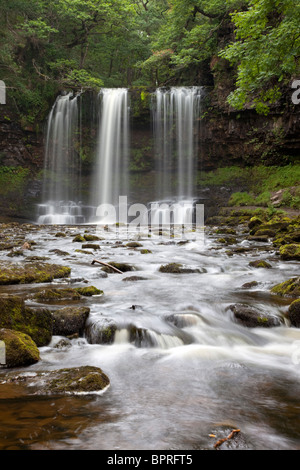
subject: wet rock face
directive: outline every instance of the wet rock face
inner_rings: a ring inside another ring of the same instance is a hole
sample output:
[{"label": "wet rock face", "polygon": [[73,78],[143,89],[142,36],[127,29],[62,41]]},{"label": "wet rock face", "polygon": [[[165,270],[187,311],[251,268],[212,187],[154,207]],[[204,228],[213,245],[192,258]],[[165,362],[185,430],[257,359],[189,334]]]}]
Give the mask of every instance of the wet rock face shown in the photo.
[{"label": "wet rock face", "polygon": [[287,316],[290,321],[292,326],[299,328],[300,328],[300,299],[297,299],[291,303],[288,309]]},{"label": "wet rock face", "polygon": [[85,328],[86,321],[89,315],[90,311],[89,307],[66,307],[53,312],[53,335],[64,336],[68,336],[77,335],[82,336]]},{"label": "wet rock face", "polygon": [[11,375],[7,374],[3,379],[6,383],[12,381],[16,384],[29,385],[31,394],[36,395],[50,395],[81,394],[98,393],[104,390],[110,385],[110,381],[107,375],[99,367],[85,366],[49,371],[45,371],[33,372],[29,374]]},{"label": "wet rock face", "polygon": [[244,304],[235,304],[228,307],[231,312],[233,312],[235,318],[238,322],[244,326],[252,328],[255,327],[273,327],[280,326],[281,323],[279,319],[270,315],[264,312],[261,312],[254,308],[248,305]]}]

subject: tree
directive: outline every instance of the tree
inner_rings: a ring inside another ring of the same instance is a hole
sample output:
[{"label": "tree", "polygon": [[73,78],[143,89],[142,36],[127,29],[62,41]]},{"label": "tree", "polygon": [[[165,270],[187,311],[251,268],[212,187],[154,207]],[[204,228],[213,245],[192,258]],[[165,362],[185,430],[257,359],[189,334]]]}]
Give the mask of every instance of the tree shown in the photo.
[{"label": "tree", "polygon": [[260,113],[267,114],[270,106],[276,102],[281,96],[281,85],[286,84],[300,73],[299,63],[300,53],[300,34],[299,30],[300,18],[300,3],[293,0],[251,0],[248,10],[232,13],[232,19],[236,27],[235,36],[235,41],[230,44],[219,55],[230,61],[231,64],[237,67],[236,89],[229,95],[228,101],[235,109],[241,109],[246,105],[253,107]]}]

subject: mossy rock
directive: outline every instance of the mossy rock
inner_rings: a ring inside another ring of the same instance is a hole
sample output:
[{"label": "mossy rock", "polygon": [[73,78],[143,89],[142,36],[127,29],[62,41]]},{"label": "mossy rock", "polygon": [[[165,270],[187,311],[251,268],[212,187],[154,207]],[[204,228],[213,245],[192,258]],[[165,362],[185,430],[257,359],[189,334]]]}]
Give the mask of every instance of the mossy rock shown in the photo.
[{"label": "mossy rock", "polygon": [[83,236],[86,241],[98,241],[102,239],[98,237],[98,236],[90,234],[84,234],[84,236]]},{"label": "mossy rock", "polygon": [[63,237],[61,238],[66,237],[66,233],[62,232],[57,232],[55,235],[55,237],[59,237],[57,238]]},{"label": "mossy rock", "polygon": [[110,318],[104,317],[99,316],[93,323],[89,322],[86,326],[85,331],[85,337],[90,344],[112,344],[114,340],[117,329],[117,325],[114,319]]},{"label": "mossy rock", "polygon": [[270,316],[268,313],[261,312],[250,306],[246,304],[234,304],[236,305],[231,305],[227,308],[232,311],[237,322],[241,324],[246,327],[252,328],[261,327],[275,327],[280,326],[281,322],[277,317]]},{"label": "mossy rock", "polygon": [[10,368],[15,367],[19,367],[28,366],[38,362],[40,358],[39,350],[37,346],[33,340],[27,334],[4,328],[0,328],[0,340],[4,341],[5,345],[6,367]]},{"label": "mossy rock", "polygon": [[89,307],[65,307],[53,313],[53,335],[64,336],[68,337],[69,336],[77,335],[82,336],[84,332],[86,321],[89,315],[90,311]]},{"label": "mossy rock", "polygon": [[267,262],[264,260],[256,260],[249,263],[249,266],[257,268],[265,268],[269,269],[272,268],[271,264]]},{"label": "mossy rock", "polygon": [[232,228],[220,227],[222,228],[217,229],[215,233],[218,234],[223,234],[236,235],[236,230]]},{"label": "mossy rock", "polygon": [[50,289],[45,289],[34,294],[33,298],[37,301],[41,302],[45,302],[49,301],[51,302],[55,301],[74,300],[78,300],[81,298],[80,294],[76,289],[70,288],[48,288]]},{"label": "mossy rock", "polygon": [[59,249],[53,249],[48,251],[51,253],[53,253],[60,256],[67,256],[71,253],[69,253],[65,251],[63,251]]},{"label": "mossy rock", "polygon": [[295,277],[288,280],[274,286],[271,290],[271,292],[280,296],[287,297],[299,297],[300,295],[300,277]]},{"label": "mossy rock", "polygon": [[132,242],[128,242],[126,245],[126,247],[133,248],[143,247],[141,246],[143,245],[138,242],[134,241],[133,241]]},{"label": "mossy rock", "polygon": [[183,264],[177,263],[168,263],[170,264],[160,266],[159,271],[163,273],[180,274],[199,273],[204,272],[197,268],[187,268],[182,265]]},{"label": "mossy rock", "polygon": [[69,267],[53,264],[39,262],[27,263],[20,263],[16,264],[0,261],[0,285],[26,284],[29,283],[42,283],[51,282],[55,279],[68,277],[72,271]]},{"label": "mossy rock", "polygon": [[147,280],[147,278],[140,276],[129,276],[131,277],[127,277],[123,279],[122,280],[122,281],[127,282],[127,281],[130,282],[130,281],[133,282],[143,280]]},{"label": "mossy rock", "polygon": [[242,286],[243,289],[250,289],[254,287],[258,286],[258,282],[256,281],[249,281],[251,282],[244,283]]},{"label": "mossy rock", "polygon": [[300,299],[297,299],[291,303],[288,309],[287,316],[291,323],[291,325],[297,328],[300,328]]},{"label": "mossy rock", "polygon": [[[123,272],[134,271],[135,271],[135,267],[126,263],[108,262],[108,264],[114,267]],[[107,266],[105,266],[101,268],[102,270],[108,273],[115,273],[115,271],[109,267]]]},{"label": "mossy rock", "polygon": [[248,228],[251,230],[255,229],[253,228],[257,228],[264,223],[263,222],[260,218],[259,218],[255,216],[251,218],[248,224]]},{"label": "mossy rock", "polygon": [[90,297],[91,296],[98,295],[102,295],[103,293],[103,291],[93,286],[88,286],[86,287],[76,288],[75,290],[82,296]]},{"label": "mossy rock", "polygon": [[84,243],[86,241],[84,237],[79,234],[78,234],[73,238],[72,242],[77,242]]},{"label": "mossy rock", "polygon": [[288,244],[290,245],[285,245],[281,246],[279,250],[281,260],[295,260],[299,261],[300,259],[300,244]]},{"label": "mossy rock", "polygon": [[93,244],[87,243],[82,245],[82,249],[84,250],[89,249],[98,250],[102,249],[99,247],[101,246],[97,244]]},{"label": "mossy rock", "polygon": [[92,366],[80,366],[82,367],[67,368],[49,371],[45,371],[41,370],[26,374],[22,373],[16,375],[15,373],[10,379],[10,372],[5,377],[7,382],[13,381],[14,386],[21,385],[23,390],[25,386],[28,386],[28,391],[35,396],[38,395],[55,395],[53,396],[99,393],[102,392],[109,387],[110,381],[107,375],[103,372],[101,368]]},{"label": "mossy rock", "polygon": [[49,310],[41,308],[32,308],[25,306],[24,300],[15,296],[13,297],[0,297],[0,327],[24,333],[30,336],[32,339],[39,347],[47,345],[50,341],[52,336],[52,316]]},{"label": "mossy rock", "polygon": [[48,389],[51,394],[80,393],[89,393],[102,391],[110,385],[110,381],[107,375],[99,367],[83,366],[76,368],[62,369],[59,371],[53,372],[49,374],[49,378]]},{"label": "mossy rock", "polygon": [[153,252],[151,250],[145,249],[141,249],[140,252],[142,254],[150,254]]}]

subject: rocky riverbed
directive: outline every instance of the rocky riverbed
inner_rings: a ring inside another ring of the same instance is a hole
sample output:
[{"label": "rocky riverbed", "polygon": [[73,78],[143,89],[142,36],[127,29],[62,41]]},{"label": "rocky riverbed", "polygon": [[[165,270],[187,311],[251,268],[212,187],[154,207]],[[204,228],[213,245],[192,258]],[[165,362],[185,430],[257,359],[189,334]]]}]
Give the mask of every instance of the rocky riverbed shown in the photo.
[{"label": "rocky riverbed", "polygon": [[[300,215],[274,211],[223,208],[217,217],[208,219],[202,236],[184,240],[177,234],[170,238],[158,233],[136,233],[125,237],[121,227],[73,226],[41,226],[25,223],[8,223],[0,225],[0,341],[5,342],[5,364],[0,371],[0,382],[3,393],[0,405],[5,411],[0,429],[4,436],[1,448],[79,448],[202,449],[213,448],[218,439],[228,436],[234,428],[240,431],[217,448],[273,449],[295,449],[299,446],[300,430],[297,420],[299,388],[300,326],[299,295]],[[57,405],[62,408],[68,424],[63,419],[65,432],[56,428]],[[45,411],[46,403],[53,404],[53,413],[49,413],[42,424],[38,424],[37,416]],[[17,424],[17,414],[31,416]],[[36,410],[31,409],[31,397],[36,401]],[[263,436],[257,437],[258,427],[264,429]],[[82,432],[76,432],[79,420]],[[282,427],[282,420],[289,423]],[[35,433],[29,432],[35,426]]]}]

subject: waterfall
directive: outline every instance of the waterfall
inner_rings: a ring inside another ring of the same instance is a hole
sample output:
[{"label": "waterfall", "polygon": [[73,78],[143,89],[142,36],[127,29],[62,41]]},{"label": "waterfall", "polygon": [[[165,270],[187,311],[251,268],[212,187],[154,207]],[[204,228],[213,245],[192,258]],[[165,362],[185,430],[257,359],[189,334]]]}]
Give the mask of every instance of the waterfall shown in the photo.
[{"label": "waterfall", "polygon": [[127,195],[128,189],[128,156],[129,134],[129,115],[128,90],[124,88],[117,88],[115,89],[102,89],[99,95],[100,108],[98,137],[96,161],[92,184],[91,202],[96,208],[101,204],[110,204],[116,206],[119,200],[119,196]]},{"label": "waterfall", "polygon": [[173,87],[170,89],[165,89],[161,88],[157,89],[153,96],[152,114],[158,175],[156,187],[156,193],[159,200],[171,198],[184,199],[191,199],[195,194],[195,184],[197,153],[197,140],[198,136],[202,87]]},{"label": "waterfall", "polygon": [[79,145],[80,147],[79,116],[78,96],[74,97],[72,93],[58,96],[54,104],[48,117],[45,147],[44,176],[43,187],[43,203],[38,205],[38,223],[45,224],[70,224],[81,223],[83,220],[81,207],[78,202],[80,199],[80,177],[81,173],[79,153],[76,149],[77,140],[79,137]]}]

